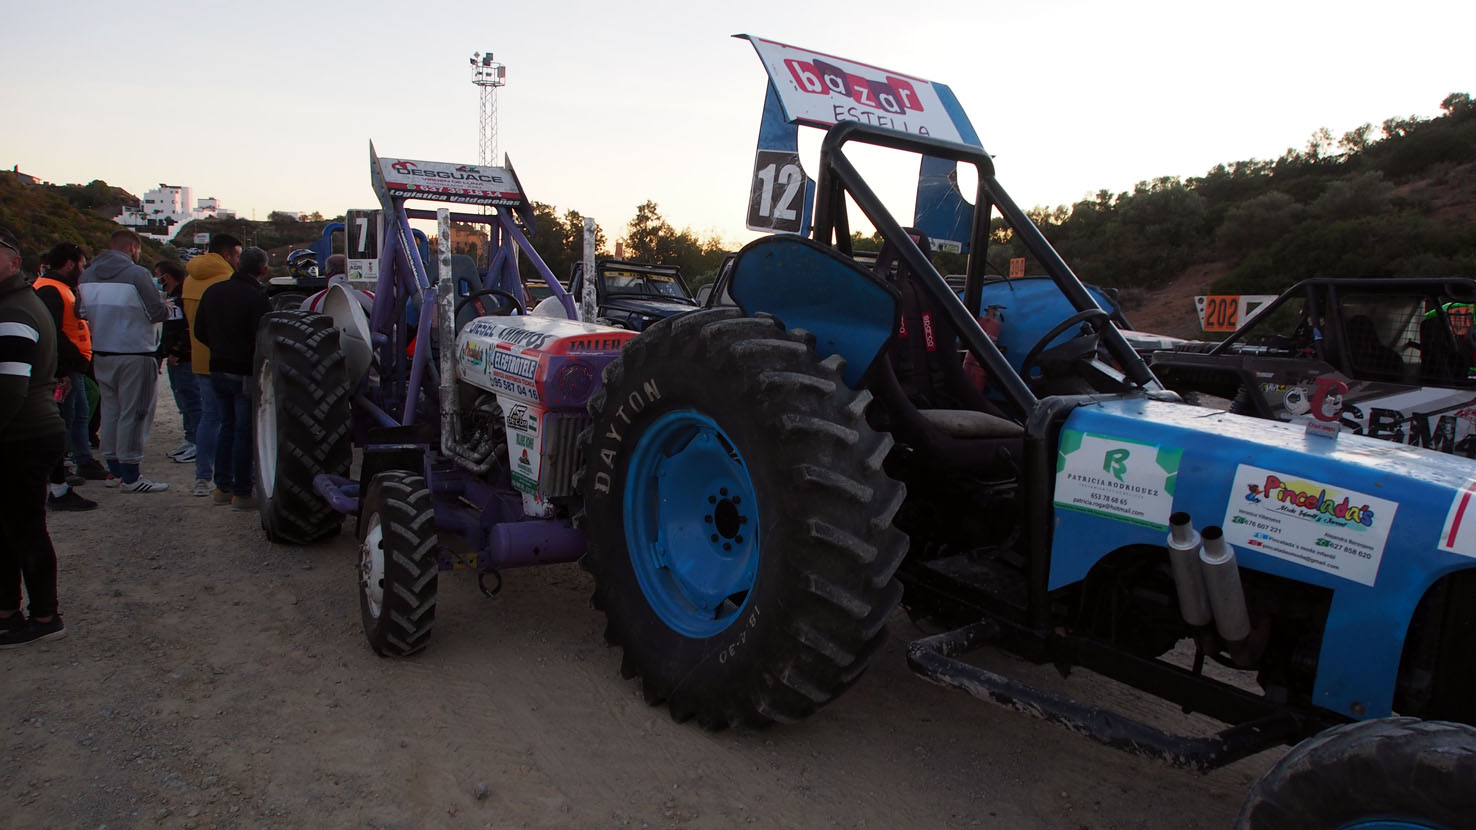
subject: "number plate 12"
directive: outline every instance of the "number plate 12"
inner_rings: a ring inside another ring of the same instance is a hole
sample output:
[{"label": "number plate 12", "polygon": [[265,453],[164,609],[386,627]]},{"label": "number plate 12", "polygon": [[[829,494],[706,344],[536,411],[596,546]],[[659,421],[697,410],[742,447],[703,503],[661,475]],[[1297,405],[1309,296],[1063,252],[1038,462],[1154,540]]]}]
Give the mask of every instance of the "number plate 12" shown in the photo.
[{"label": "number plate 12", "polygon": [[802,233],[806,231],[809,217],[807,194],[811,191],[812,185],[801,164],[798,154],[794,152],[759,149],[756,153],[746,224],[751,230],[785,233]]}]

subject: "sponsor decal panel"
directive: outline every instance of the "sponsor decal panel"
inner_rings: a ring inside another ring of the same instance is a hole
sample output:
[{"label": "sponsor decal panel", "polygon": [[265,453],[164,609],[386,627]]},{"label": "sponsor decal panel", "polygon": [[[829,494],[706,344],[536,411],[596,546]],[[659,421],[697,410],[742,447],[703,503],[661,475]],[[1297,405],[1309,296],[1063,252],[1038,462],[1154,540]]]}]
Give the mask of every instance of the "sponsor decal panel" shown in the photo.
[{"label": "sponsor decal panel", "polygon": [[512,481],[517,490],[531,494],[537,494],[541,462],[541,454],[539,448],[539,423],[543,413],[537,408],[499,396],[504,413]]},{"label": "sponsor decal panel", "polygon": [[1062,431],[1055,485],[1055,505],[1059,508],[1092,514],[1133,524],[1167,531],[1182,449],[1141,443],[1116,437],[1066,429]]},{"label": "sponsor decal panel", "polygon": [[749,38],[765,65],[790,121],[826,127],[843,121],[858,121],[904,132],[959,141],[961,137],[933,83],[928,80],[833,56],[759,38]]},{"label": "sponsor decal panel", "polygon": [[1369,586],[1374,585],[1398,504],[1392,501],[1286,472],[1242,464],[1238,465],[1223,525],[1226,542]]}]

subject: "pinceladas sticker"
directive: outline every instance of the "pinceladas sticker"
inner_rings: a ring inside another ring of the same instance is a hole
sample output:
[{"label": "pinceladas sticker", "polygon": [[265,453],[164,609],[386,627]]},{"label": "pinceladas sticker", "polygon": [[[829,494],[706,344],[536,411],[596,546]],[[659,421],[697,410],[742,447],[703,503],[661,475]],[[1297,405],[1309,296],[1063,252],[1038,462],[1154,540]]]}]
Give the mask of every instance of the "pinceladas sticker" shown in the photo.
[{"label": "pinceladas sticker", "polygon": [[1062,431],[1058,455],[1054,502],[1057,507],[1096,515],[1167,531],[1182,449],[1145,444],[1110,436],[1066,429]]},{"label": "pinceladas sticker", "polygon": [[1227,542],[1370,586],[1374,584],[1398,503],[1356,491],[1282,472],[1246,465],[1238,466],[1223,526]]}]

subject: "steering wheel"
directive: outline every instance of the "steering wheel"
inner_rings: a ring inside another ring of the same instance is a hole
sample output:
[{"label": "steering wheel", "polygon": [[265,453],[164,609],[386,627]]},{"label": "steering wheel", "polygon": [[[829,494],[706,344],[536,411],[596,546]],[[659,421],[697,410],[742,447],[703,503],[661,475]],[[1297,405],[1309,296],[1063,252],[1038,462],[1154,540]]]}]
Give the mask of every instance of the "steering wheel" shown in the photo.
[{"label": "steering wheel", "polygon": [[1020,374],[1027,380],[1031,377],[1031,371],[1045,354],[1070,347],[1061,357],[1074,360],[1095,350],[1099,333],[1095,331],[1087,337],[1073,339],[1047,351],[1046,346],[1062,333],[1074,326],[1093,320],[1098,320],[1100,324],[1110,322],[1111,313],[1099,308],[1092,308],[1077,312],[1059,322],[1038,339],[1027,353],[1021,364]]},{"label": "steering wheel", "polygon": [[[462,311],[467,305],[471,305],[477,316],[503,315],[515,313],[521,315],[526,313],[522,303],[512,294],[504,290],[493,288],[485,288],[473,292],[459,299],[454,308],[455,317],[459,319]],[[495,311],[489,311],[483,299],[492,295],[503,301],[499,303]]]}]

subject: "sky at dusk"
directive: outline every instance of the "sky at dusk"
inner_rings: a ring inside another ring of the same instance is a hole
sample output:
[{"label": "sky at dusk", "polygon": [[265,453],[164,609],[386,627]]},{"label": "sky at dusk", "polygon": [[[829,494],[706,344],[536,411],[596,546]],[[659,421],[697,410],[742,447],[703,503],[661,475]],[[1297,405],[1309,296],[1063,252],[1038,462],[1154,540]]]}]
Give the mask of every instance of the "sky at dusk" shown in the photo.
[{"label": "sky at dusk", "polygon": [[[138,195],[162,182],[188,186],[247,217],[279,209],[336,215],[348,208],[376,206],[367,175],[369,141],[385,156],[476,163],[479,91],[470,83],[469,56],[489,49],[508,70],[499,98],[499,152],[508,152],[530,198],[595,217],[612,240],[619,237],[640,202],[654,199],[669,222],[739,243],[755,236],[742,228],[766,75],[751,46],[730,35],[749,33],[948,84],[967,112],[1006,187],[1021,206],[1069,204],[1099,190],[1122,191],[1156,176],[1200,176],[1217,163],[1279,156],[1323,126],[1336,135],[1394,116],[1435,117],[1447,93],[1476,91],[1476,61],[1470,57],[1476,2],[1136,2],[761,2],[525,3],[431,0],[416,3],[186,2],[57,0],[47,3],[7,3],[5,57],[0,63],[0,164],[58,183],[104,180]],[[879,191],[903,218],[910,216],[914,165],[878,163]]]}]

